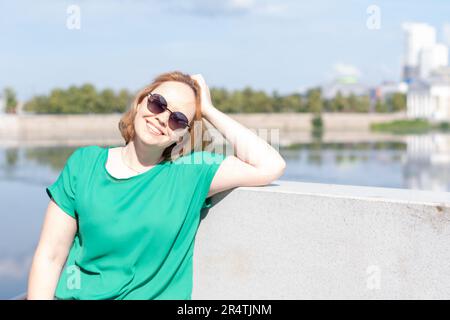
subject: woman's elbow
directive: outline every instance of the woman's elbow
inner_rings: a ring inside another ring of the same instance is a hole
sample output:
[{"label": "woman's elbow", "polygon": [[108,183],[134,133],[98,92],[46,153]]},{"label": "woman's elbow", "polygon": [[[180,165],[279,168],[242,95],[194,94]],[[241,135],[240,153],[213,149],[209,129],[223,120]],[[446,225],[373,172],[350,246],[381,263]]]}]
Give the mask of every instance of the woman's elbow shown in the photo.
[{"label": "woman's elbow", "polygon": [[278,164],[274,166],[275,168],[274,175],[274,179],[272,180],[276,180],[278,179],[284,174],[286,167],[286,162],[282,159]]},{"label": "woman's elbow", "polygon": [[283,159],[275,163],[273,163],[269,166],[260,169],[261,171],[261,176],[263,180],[264,184],[269,184],[274,181],[278,179],[283,175],[285,171],[286,165],[285,161]]}]

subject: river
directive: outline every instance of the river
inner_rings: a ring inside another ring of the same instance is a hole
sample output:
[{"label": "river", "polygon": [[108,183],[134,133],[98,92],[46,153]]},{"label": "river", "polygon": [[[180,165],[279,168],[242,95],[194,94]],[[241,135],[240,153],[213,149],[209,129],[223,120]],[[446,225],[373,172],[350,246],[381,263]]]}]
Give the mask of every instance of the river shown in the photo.
[{"label": "river", "polygon": [[[444,191],[450,191],[450,134],[426,134],[382,141],[332,142],[316,138],[279,149],[288,164],[282,179],[295,181],[414,189]],[[33,253],[38,240],[43,217],[49,200],[44,188],[54,182],[68,157],[78,145],[65,146],[48,144],[39,146],[20,143],[15,145],[7,144],[0,144],[0,196],[2,207],[0,214],[1,221],[0,228],[0,299],[10,298],[25,291],[28,273]],[[103,141],[89,144],[104,145]]]}]

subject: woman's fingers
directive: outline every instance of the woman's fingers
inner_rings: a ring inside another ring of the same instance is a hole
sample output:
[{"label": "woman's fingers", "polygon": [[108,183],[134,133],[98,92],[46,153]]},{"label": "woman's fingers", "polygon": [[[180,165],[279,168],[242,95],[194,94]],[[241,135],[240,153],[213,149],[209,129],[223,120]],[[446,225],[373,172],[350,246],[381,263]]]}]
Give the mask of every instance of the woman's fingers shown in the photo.
[{"label": "woman's fingers", "polygon": [[192,75],[191,78],[197,81],[198,83],[199,81],[199,84],[205,83],[203,76],[200,74],[194,74],[196,75]]}]

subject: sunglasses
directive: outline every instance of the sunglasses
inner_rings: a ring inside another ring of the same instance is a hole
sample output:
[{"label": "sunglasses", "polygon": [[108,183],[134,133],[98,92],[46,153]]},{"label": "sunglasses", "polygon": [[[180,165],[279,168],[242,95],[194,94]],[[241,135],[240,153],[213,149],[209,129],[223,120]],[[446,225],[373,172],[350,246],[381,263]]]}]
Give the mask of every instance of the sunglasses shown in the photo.
[{"label": "sunglasses", "polygon": [[183,113],[178,111],[174,112],[168,109],[166,100],[162,95],[149,93],[147,96],[147,107],[149,111],[155,114],[159,114],[167,110],[170,112],[168,123],[169,127],[173,130],[184,129],[187,127],[191,128],[190,127],[188,119]]}]

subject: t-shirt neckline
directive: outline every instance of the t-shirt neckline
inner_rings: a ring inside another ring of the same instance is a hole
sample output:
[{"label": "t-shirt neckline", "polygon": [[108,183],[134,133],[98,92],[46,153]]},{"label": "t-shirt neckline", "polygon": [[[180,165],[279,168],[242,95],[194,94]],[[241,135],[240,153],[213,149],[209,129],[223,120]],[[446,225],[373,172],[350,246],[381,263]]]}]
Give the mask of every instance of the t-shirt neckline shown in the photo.
[{"label": "t-shirt neckline", "polygon": [[119,178],[115,177],[109,173],[110,172],[106,169],[106,165],[108,158],[110,148],[116,147],[118,146],[106,146],[104,151],[104,155],[102,163],[102,168],[105,174],[112,180],[118,182],[122,182],[135,180],[157,172],[165,165],[167,161],[163,161],[158,163],[152,168],[142,173],[132,176],[125,178]]}]

